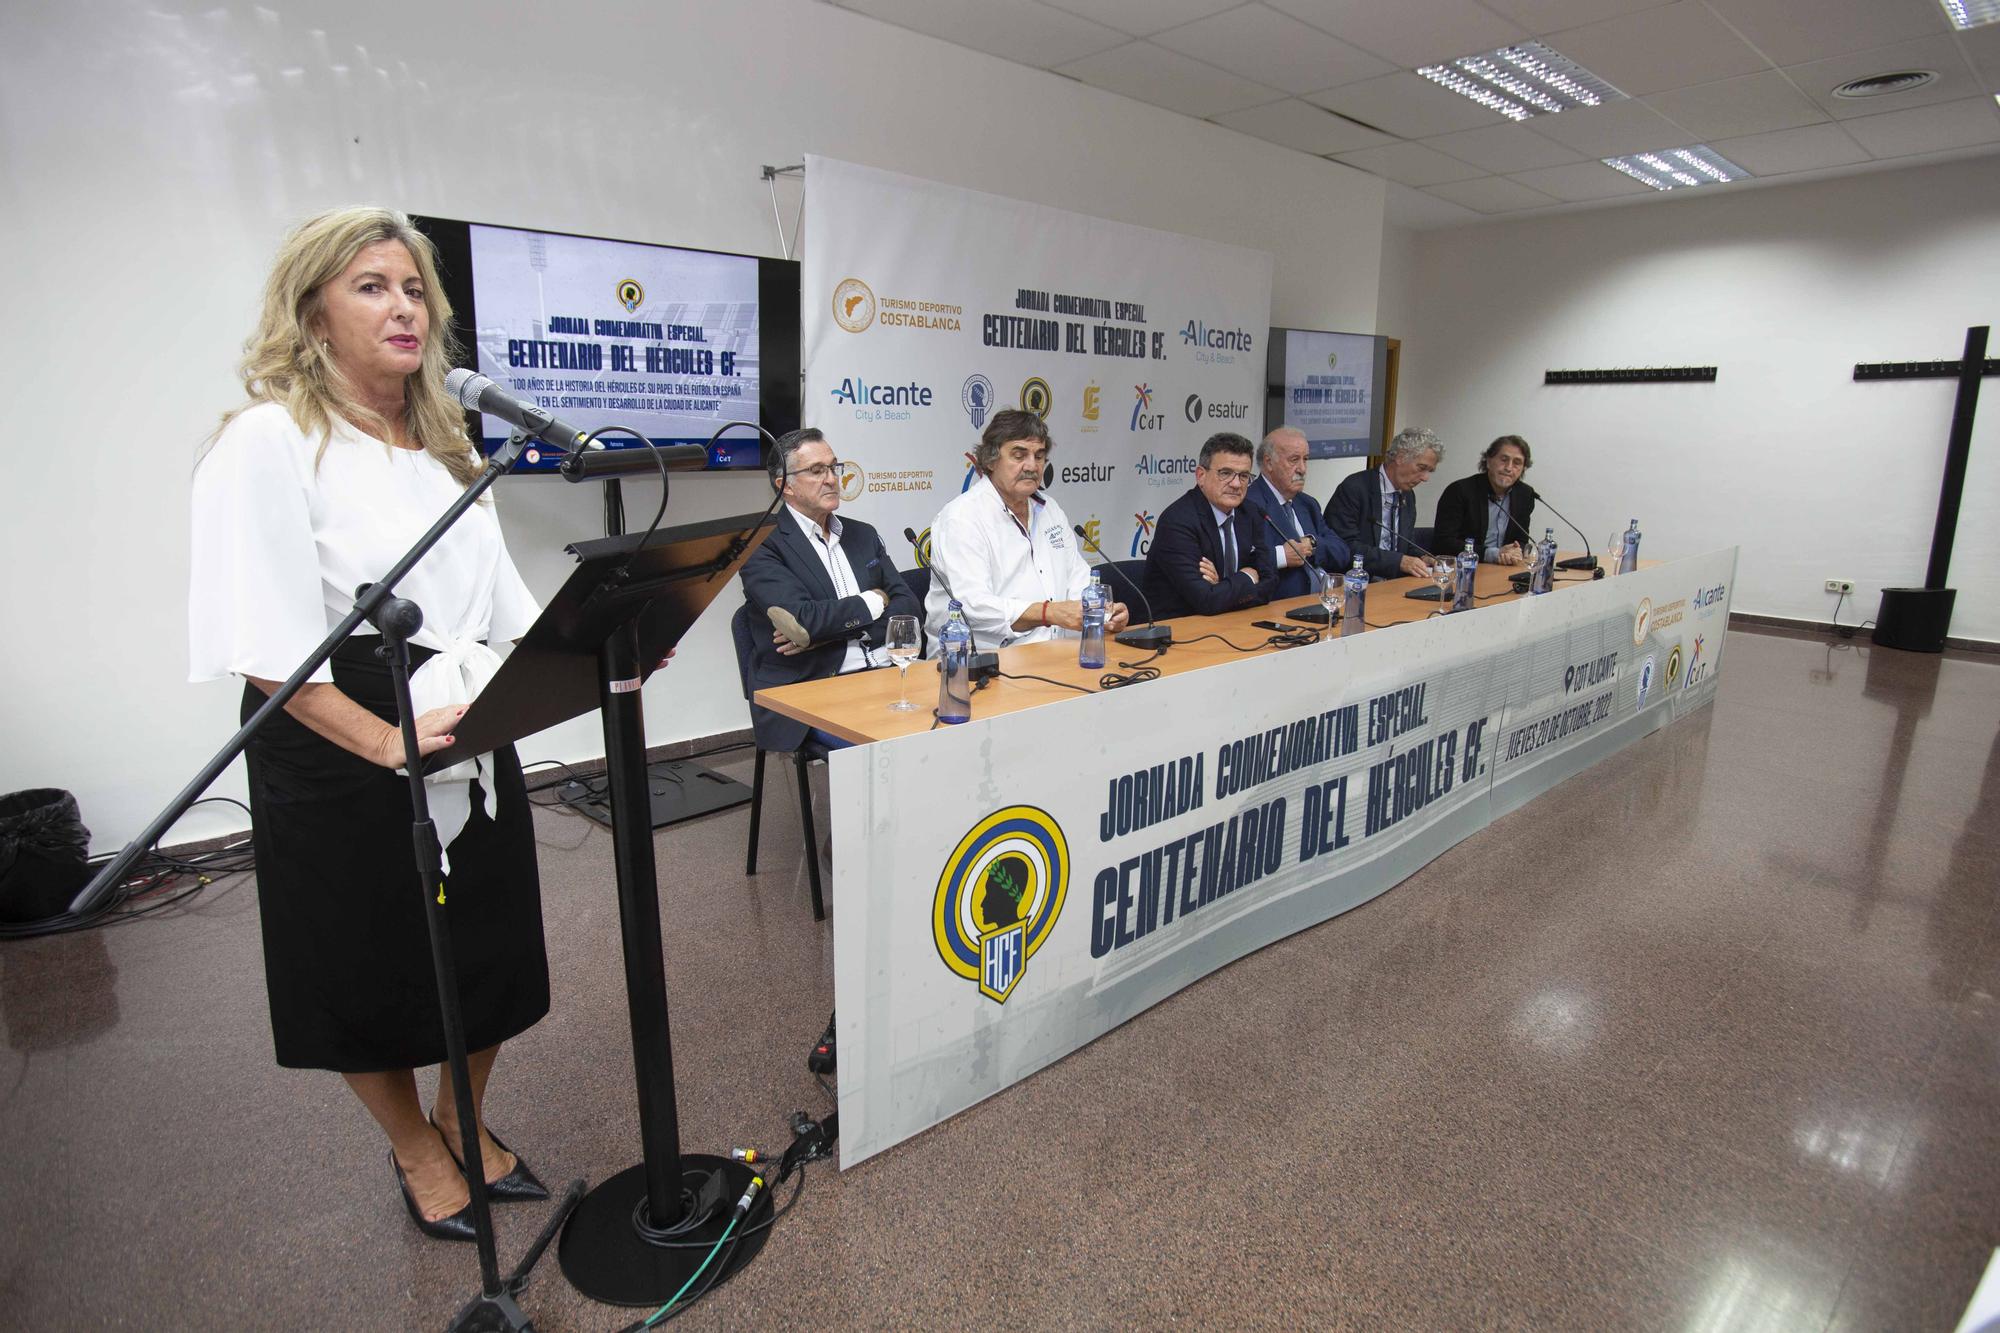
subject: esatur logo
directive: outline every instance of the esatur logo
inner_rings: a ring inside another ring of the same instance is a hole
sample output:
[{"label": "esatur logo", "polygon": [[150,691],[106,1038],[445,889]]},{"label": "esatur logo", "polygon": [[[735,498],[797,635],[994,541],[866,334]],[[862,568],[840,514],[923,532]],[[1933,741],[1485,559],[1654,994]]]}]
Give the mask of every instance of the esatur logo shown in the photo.
[{"label": "esatur logo", "polygon": [[1248,403],[1205,401],[1197,394],[1190,394],[1184,402],[1183,409],[1187,420],[1192,424],[1199,424],[1205,419],[1213,421],[1240,421],[1247,417],[1249,409]]}]

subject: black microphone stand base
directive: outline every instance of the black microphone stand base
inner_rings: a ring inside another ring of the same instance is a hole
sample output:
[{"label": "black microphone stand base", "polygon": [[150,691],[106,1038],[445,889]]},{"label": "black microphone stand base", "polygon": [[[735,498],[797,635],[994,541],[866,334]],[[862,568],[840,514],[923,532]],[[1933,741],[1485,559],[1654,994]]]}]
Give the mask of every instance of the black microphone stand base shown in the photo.
[{"label": "black microphone stand base", "polygon": [[1557,561],[1557,568],[1568,570],[1597,570],[1599,566],[1598,559],[1593,555],[1565,558]]},{"label": "black microphone stand base", "polygon": [[975,652],[970,655],[969,664],[969,680],[975,684],[985,679],[999,675],[1000,669],[997,652]]},{"label": "black microphone stand base", "polygon": [[[703,1268],[726,1228],[734,1206],[758,1169],[730,1159],[698,1154],[680,1154],[686,1223],[670,1234],[653,1229],[647,1221],[647,1169],[644,1163],[629,1167],[599,1184],[577,1206],[561,1239],[557,1255],[564,1274],[580,1293],[600,1302],[625,1306],[658,1306],[680,1294],[688,1297],[720,1285],[756,1258],[771,1234],[772,1190],[763,1190],[715,1259]],[[712,1210],[699,1204],[702,1199],[718,1201]],[[694,1290],[687,1288],[699,1271]]]},{"label": "black microphone stand base", "polygon": [[513,1271],[507,1275],[496,1293],[479,1295],[460,1308],[447,1328],[447,1333],[531,1333],[534,1324],[514,1299],[527,1285],[529,1273],[584,1195],[585,1181],[580,1177],[571,1181],[537,1237]]},{"label": "black microphone stand base", "polygon": [[1133,648],[1162,652],[1172,644],[1172,628],[1167,625],[1152,624],[1127,629],[1115,635],[1115,642]]}]

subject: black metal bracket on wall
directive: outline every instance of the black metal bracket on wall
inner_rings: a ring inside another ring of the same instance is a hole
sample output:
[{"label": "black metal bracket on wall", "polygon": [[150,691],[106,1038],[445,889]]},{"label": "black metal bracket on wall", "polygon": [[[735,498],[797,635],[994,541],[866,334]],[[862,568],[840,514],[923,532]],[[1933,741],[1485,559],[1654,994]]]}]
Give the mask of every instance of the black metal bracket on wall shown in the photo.
[{"label": "black metal bracket on wall", "polygon": [[1675,367],[1643,367],[1608,369],[1564,370],[1545,370],[1544,385],[1569,384],[1662,383],[1715,382],[1718,369],[1714,366],[1679,366]]},{"label": "black metal bracket on wall", "polygon": [[[1865,381],[1915,379],[1959,379],[1963,363],[1959,360],[1942,361],[1934,360],[1881,363],[1857,363],[1853,370],[1853,381]],[[2000,360],[1986,358],[1982,363],[1981,377],[2000,375]]]}]

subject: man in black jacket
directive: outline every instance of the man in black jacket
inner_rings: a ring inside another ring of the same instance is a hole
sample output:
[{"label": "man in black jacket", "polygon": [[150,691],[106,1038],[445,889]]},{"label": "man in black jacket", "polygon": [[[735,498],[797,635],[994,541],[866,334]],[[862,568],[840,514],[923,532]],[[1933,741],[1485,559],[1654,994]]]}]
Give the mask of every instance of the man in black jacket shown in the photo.
[{"label": "man in black jacket", "polygon": [[1156,618],[1194,614],[1212,615],[1269,601],[1275,586],[1275,568],[1268,539],[1259,530],[1264,524],[1242,506],[1254,472],[1252,444],[1243,436],[1225,432],[1210,436],[1199,453],[1195,488],[1168,505],[1159,518],[1146,560],[1145,593]]},{"label": "man in black jacket", "polygon": [[1365,569],[1373,578],[1426,577],[1429,571],[1411,538],[1414,528],[1414,488],[1428,480],[1443,458],[1443,447],[1435,434],[1425,428],[1408,427],[1398,432],[1387,448],[1381,466],[1345,477],[1325,507],[1327,523],[1362,560]]},{"label": "man in black jacket", "polygon": [[[855,519],[839,519],[841,469],[821,431],[809,428],[783,435],[768,461],[772,486],[783,493],[785,504],[765,542],[746,560],[740,575],[754,623],[750,676],[752,690],[892,664],[883,649],[890,615],[921,616],[922,608],[904,582],[874,528]],[[810,733],[804,724],[752,705],[753,730],[760,749],[794,751]],[[821,733],[821,743],[843,744]]]},{"label": "man in black jacket", "polygon": [[1517,435],[1503,435],[1492,442],[1481,456],[1479,472],[1449,484],[1439,498],[1435,522],[1435,548],[1441,555],[1456,555],[1469,536],[1483,562],[1513,565],[1528,563],[1533,540],[1532,519],[1537,494],[1522,478],[1532,462],[1529,444]]}]

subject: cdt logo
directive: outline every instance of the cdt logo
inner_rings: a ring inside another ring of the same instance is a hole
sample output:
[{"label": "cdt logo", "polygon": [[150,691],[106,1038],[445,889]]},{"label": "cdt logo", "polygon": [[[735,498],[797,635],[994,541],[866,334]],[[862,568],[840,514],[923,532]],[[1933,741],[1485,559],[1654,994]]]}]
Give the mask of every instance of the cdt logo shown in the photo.
[{"label": "cdt logo", "polygon": [[630,313],[635,313],[644,301],[644,288],[637,280],[628,278],[618,282],[615,291],[617,301]]},{"label": "cdt logo", "polygon": [[1713,661],[1704,659],[1705,639],[1703,635],[1695,635],[1693,649],[1690,655],[1683,689],[1691,690],[1710,676],[1713,668]]},{"label": "cdt logo", "polygon": [[1130,557],[1135,559],[1147,555],[1156,520],[1149,511],[1142,511],[1135,514],[1136,524],[1130,547]]},{"label": "cdt logo", "polygon": [[877,310],[875,296],[867,284],[856,278],[847,278],[837,285],[833,295],[832,308],[837,324],[846,331],[856,334],[865,330],[874,322]]},{"label": "cdt logo", "polygon": [[961,839],[948,858],[937,882],[932,919],[934,938],[941,961],[954,975],[977,984],[981,994],[1003,1005],[1024,974],[1027,963],[1047,940],[1064,904],[1068,884],[1069,864],[1066,840],[1057,822],[1046,812],[1030,805],[1003,808],[979,822]]},{"label": "cdt logo", "polygon": [[993,401],[994,386],[984,375],[975,373],[969,376],[962,386],[961,401],[974,429],[982,429]]},{"label": "cdt logo", "polygon": [[1165,414],[1152,412],[1152,394],[1148,384],[1135,385],[1135,401],[1129,427],[1133,432],[1161,430]]}]

